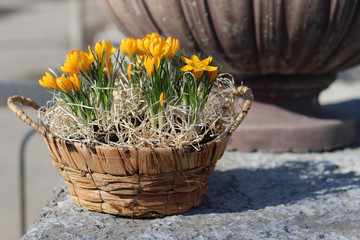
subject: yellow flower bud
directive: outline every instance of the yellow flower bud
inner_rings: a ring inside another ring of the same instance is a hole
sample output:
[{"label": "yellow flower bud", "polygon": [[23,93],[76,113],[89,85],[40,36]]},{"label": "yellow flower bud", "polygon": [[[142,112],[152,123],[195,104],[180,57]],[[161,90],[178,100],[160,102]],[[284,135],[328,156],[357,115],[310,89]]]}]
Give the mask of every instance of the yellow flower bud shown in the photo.
[{"label": "yellow flower bud", "polygon": [[132,59],[135,54],[138,50],[137,42],[134,38],[130,37],[132,38],[127,38],[122,40],[120,46],[119,46],[121,51],[130,59]]},{"label": "yellow flower bud", "polygon": [[145,68],[147,72],[151,79],[155,74],[157,70],[158,70],[160,65],[160,61],[161,61],[159,57],[147,56],[144,58],[144,62]]},{"label": "yellow flower bud", "polygon": [[92,54],[88,55],[85,51],[80,52],[80,51],[76,49],[77,50],[71,50],[69,54],[67,57],[65,64],[61,67],[61,70],[65,73],[70,75],[74,74],[78,74],[78,71],[89,71],[90,69],[90,65],[94,62],[94,58]]},{"label": "yellow flower bud", "polygon": [[73,90],[80,92],[81,90],[81,83],[79,78],[78,75],[74,74],[67,79],[70,80],[71,83],[73,88],[75,89]]},{"label": "yellow flower bud", "polygon": [[71,93],[71,91],[73,87],[73,85],[69,78],[66,78],[63,74],[62,76],[56,79],[56,82],[60,90],[62,90],[62,91],[67,93]]},{"label": "yellow flower bud", "polygon": [[137,42],[137,46],[139,50],[140,50],[142,54],[140,55],[144,55],[144,54],[149,56],[151,55],[150,52],[149,48],[150,46],[150,39],[145,37],[144,39],[138,39]]},{"label": "yellow flower bud", "polygon": [[59,88],[56,82],[56,81],[55,77],[51,74],[47,72],[45,72],[45,75],[39,80],[39,84],[43,87],[51,89],[59,90]]},{"label": "yellow flower bud", "polygon": [[101,63],[102,59],[105,59],[105,61],[109,62],[110,60],[111,55],[115,53],[116,50],[115,47],[112,46],[111,41],[107,42],[104,40],[101,42],[96,43],[95,47],[95,51]]},{"label": "yellow flower bud", "polygon": [[[150,48],[151,50],[151,44],[153,44],[153,48],[157,45],[160,39],[159,34],[157,33],[154,33],[150,34],[152,35],[148,34],[142,39],[138,39],[137,42],[137,46],[140,53],[138,54],[140,55],[144,55],[151,56],[149,55],[156,56],[161,56],[158,54],[152,54]],[[157,49],[156,51],[158,51]]]},{"label": "yellow flower bud", "polygon": [[153,39],[158,38],[160,38],[159,34],[155,32],[151,34],[149,34],[151,35],[147,34],[147,38],[148,36],[150,40],[153,41]]},{"label": "yellow flower bud", "polygon": [[100,64],[103,60],[104,62],[104,70],[103,70],[106,76],[107,76],[107,72],[111,74],[113,69],[113,65],[111,61],[111,55],[113,55],[114,54],[116,50],[115,47],[112,46],[111,41],[107,42],[104,40],[101,42],[96,43],[95,48],[96,56],[97,54]]},{"label": "yellow flower bud", "polygon": [[178,51],[180,47],[180,44],[178,39],[174,39],[170,37],[168,37],[166,41],[168,45],[170,45],[169,59],[171,59],[175,56]]},{"label": "yellow flower bud", "polygon": [[170,44],[167,43],[164,38],[154,38],[152,42],[150,43],[150,47],[149,47],[151,55],[155,57],[163,58],[164,57],[168,57],[170,53],[171,48]]},{"label": "yellow flower bud", "polygon": [[132,64],[129,64],[127,69],[128,77],[130,80],[132,77],[132,72],[133,68]]},{"label": "yellow flower bud", "polygon": [[162,108],[163,106],[163,102],[165,101],[166,97],[165,92],[163,92],[160,94],[160,99],[159,97],[160,100],[160,104]]}]

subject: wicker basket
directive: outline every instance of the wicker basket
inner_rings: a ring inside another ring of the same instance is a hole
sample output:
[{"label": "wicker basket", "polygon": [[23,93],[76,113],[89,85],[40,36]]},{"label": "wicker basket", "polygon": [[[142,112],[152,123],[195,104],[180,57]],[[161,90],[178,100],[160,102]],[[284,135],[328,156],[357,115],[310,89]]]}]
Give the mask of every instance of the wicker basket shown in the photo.
[{"label": "wicker basket", "polygon": [[238,126],[247,114],[253,99],[250,88],[242,86],[235,89],[235,94],[243,96],[245,100],[241,110],[231,128],[229,133],[220,138],[201,145],[200,152],[191,147],[177,148],[166,147],[156,148],[145,148],[98,146],[92,146],[77,142],[72,142],[55,137],[43,126],[38,124],[28,117],[24,112],[15,102],[38,109],[40,107],[30,99],[17,96],[9,97],[7,106],[22,120],[44,136],[51,155],[54,166],[60,170],[62,176],[66,181],[72,200],[75,204],[90,210],[137,218],[165,216],[185,212],[200,205],[202,195],[206,192],[208,180],[214,170],[216,161],[222,157],[231,134]]}]

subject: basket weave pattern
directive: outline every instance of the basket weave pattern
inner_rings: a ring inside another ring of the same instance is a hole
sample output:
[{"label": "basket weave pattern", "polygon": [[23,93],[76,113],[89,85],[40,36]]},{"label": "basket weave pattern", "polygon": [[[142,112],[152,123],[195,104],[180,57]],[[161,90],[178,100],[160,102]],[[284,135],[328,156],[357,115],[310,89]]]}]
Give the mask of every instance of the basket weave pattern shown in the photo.
[{"label": "basket weave pattern", "polygon": [[35,122],[25,114],[23,110],[15,104],[15,101],[38,110],[39,106],[30,99],[19,96],[13,96],[8,99],[8,107],[23,121],[43,135],[51,155],[54,166],[60,170],[62,176],[66,181],[73,202],[78,205],[90,210],[137,218],[154,217],[169,215],[185,212],[200,205],[202,196],[206,191],[209,178],[214,170],[217,160],[221,158],[231,135],[246,116],[253,100],[253,95],[249,88],[243,86],[236,88],[234,94],[243,96],[245,100],[241,110],[230,128],[228,133],[217,139],[200,145],[200,151],[190,146],[180,148],[172,147],[161,147],[157,148],[143,147],[127,147],[93,146],[78,142],[71,142],[54,136],[46,127]]},{"label": "basket weave pattern", "polygon": [[216,162],[223,155],[228,141],[228,137],[202,145],[202,150],[198,151],[192,148],[158,148],[154,149],[144,148],[88,147],[81,143],[73,143],[48,135],[46,141],[52,156],[54,166],[60,170],[62,176],[66,181],[73,202],[78,205],[91,210],[132,217],[152,217],[161,216],[184,212],[200,204],[202,195],[206,192],[208,180],[214,170]]}]

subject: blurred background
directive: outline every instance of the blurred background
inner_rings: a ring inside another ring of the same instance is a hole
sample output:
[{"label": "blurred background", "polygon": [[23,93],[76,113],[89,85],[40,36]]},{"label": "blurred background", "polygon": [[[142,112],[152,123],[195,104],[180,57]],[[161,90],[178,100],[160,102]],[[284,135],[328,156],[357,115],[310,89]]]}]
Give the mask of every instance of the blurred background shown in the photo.
[{"label": "blurred background", "polygon": [[[41,105],[45,103],[45,99],[50,98],[47,90],[38,86],[38,81],[48,68],[59,69],[71,49],[78,49],[87,50],[87,46],[104,39],[111,40],[116,48],[124,36],[107,20],[98,7],[95,0],[0,0],[0,119],[1,132],[0,145],[0,158],[1,162],[0,173],[1,194],[0,203],[0,225],[1,239],[20,239],[19,180],[19,166],[20,146],[25,136],[31,129],[6,108],[6,101],[9,96],[17,94],[32,98]],[[37,134],[31,136],[25,149],[27,210],[26,214],[27,226],[37,217],[53,187],[61,180],[58,170],[53,167],[49,155],[42,137]],[[333,104],[360,98],[360,68],[354,68],[344,72],[340,73],[335,83],[321,94],[320,99],[321,104]],[[30,108],[28,112],[33,118],[37,118],[34,112]]]}]

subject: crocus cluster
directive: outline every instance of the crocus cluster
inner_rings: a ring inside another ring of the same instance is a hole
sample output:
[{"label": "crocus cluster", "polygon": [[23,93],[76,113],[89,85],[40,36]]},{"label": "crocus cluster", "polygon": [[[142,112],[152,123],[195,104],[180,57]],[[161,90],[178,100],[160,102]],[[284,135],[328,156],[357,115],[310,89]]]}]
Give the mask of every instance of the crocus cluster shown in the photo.
[{"label": "crocus cluster", "polygon": [[110,109],[112,100],[112,93],[114,85],[115,74],[113,72],[114,69],[111,57],[115,52],[116,50],[111,43],[104,41],[96,43],[95,50],[92,50],[89,45],[89,53],[84,52],[86,51],[73,50],[66,56],[66,61],[60,68],[63,73],[51,71],[53,73],[45,72],[44,76],[39,81],[40,85],[46,88],[53,89],[59,91],[62,98],[69,106],[75,114],[85,121],[90,121],[96,119],[96,111],[93,110],[100,108],[105,109]]},{"label": "crocus cluster", "polygon": [[129,61],[127,69],[127,76],[135,85],[140,86],[150,109],[150,113],[153,125],[161,127],[163,119],[164,109],[169,102],[174,106],[179,105],[183,105],[189,118],[190,122],[196,121],[197,113],[201,112],[203,108],[214,81],[218,74],[218,67],[208,65],[212,60],[212,56],[200,61],[197,55],[193,55],[190,60],[183,56],[180,57],[178,53],[180,46],[179,40],[171,37],[165,38],[161,37],[156,33],[146,35],[143,39],[126,38],[122,40],[120,47],[121,52],[126,55]]},{"label": "crocus cluster", "polygon": [[66,57],[66,61],[60,68],[62,72],[56,71],[46,72],[39,82],[42,87],[56,90],[77,116],[86,121],[96,120],[99,109],[110,111],[114,101],[113,93],[116,81],[122,81],[121,86],[129,86],[140,90],[140,95],[147,103],[150,114],[150,120],[153,127],[161,128],[164,122],[164,116],[166,108],[180,106],[190,123],[194,123],[203,109],[207,99],[218,73],[218,67],[210,65],[212,61],[212,56],[202,60],[195,54],[188,59],[178,53],[180,46],[179,40],[172,37],[165,38],[156,33],[151,33],[141,39],[127,38],[122,40],[118,50],[108,41],[97,42],[93,50],[89,45],[88,52],[76,50],[72,50]]}]

